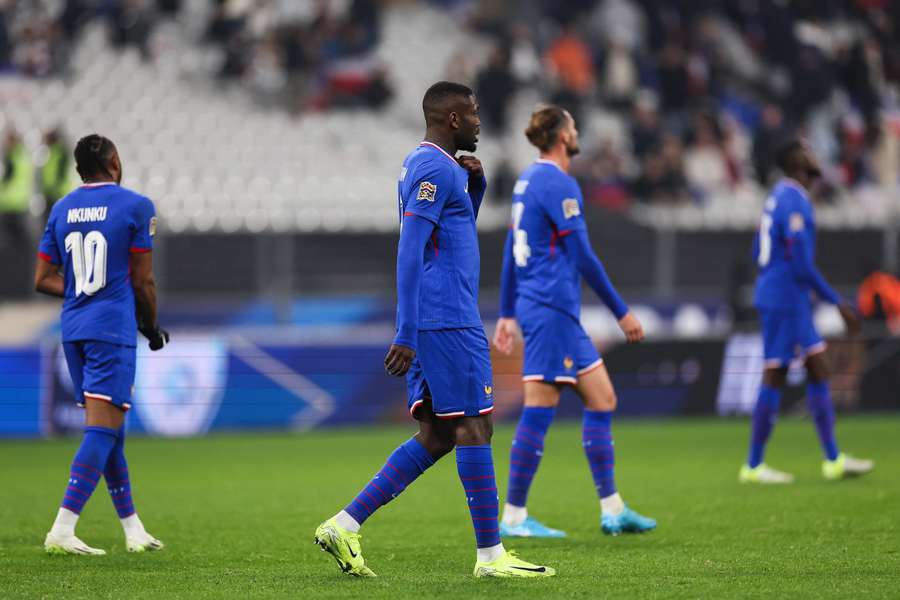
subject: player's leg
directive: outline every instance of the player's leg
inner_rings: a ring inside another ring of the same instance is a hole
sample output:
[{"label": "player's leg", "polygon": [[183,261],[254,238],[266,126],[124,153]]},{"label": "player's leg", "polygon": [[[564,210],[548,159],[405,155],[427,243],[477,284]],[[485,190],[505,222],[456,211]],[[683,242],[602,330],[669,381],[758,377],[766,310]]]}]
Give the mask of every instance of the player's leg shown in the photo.
[{"label": "player's leg", "polygon": [[587,364],[579,375],[576,390],[584,405],[582,443],[601,506],[601,529],[605,534],[636,533],[648,531],[656,528],[656,521],[641,515],[627,506],[618,491],[615,480],[615,456],[612,429],[612,418],[617,405],[617,397],[607,370],[598,355],[596,360]]},{"label": "player's leg", "polygon": [[834,431],[835,421],[835,413],[830,394],[828,363],[824,351],[824,344],[808,355],[805,362],[808,380],[807,387],[807,405],[816,428],[825,459],[822,466],[823,477],[832,480],[865,474],[873,470],[874,464],[871,460],[858,459],[839,451]]},{"label": "player's leg", "polygon": [[793,475],[772,468],[765,464],[764,459],[765,450],[778,416],[782,391],[786,380],[787,368],[794,356],[796,341],[794,320],[791,316],[769,311],[761,311],[760,316],[764,349],[765,367],[760,388],[751,421],[751,432],[747,462],[739,470],[739,481],[743,483],[784,484],[793,482]]},{"label": "player's leg", "polygon": [[86,411],[86,424],[81,444],[71,464],[68,485],[55,521],[45,540],[45,548],[48,553],[103,555],[105,551],[90,547],[75,536],[75,527],[81,512],[97,485],[124,419],[124,411],[112,403],[112,391],[108,385],[117,361],[107,350],[106,345],[89,342],[72,342],[63,345],[67,363],[77,396],[83,399]]},{"label": "player's leg", "polygon": [[474,573],[475,577],[541,577],[555,575],[555,570],[549,567],[530,563],[517,558],[514,553],[506,551],[501,542],[499,528],[499,502],[491,446],[493,424],[490,414],[455,419],[456,451],[458,474],[465,491],[476,539],[476,562]]},{"label": "player's leg", "polygon": [[[126,547],[129,552],[141,552],[163,549],[163,544],[146,531],[134,507],[129,469],[125,453],[126,428],[124,424],[119,428],[116,442],[111,450],[104,469],[104,477],[114,507],[119,517],[126,540]],[[131,391],[134,382],[136,349],[132,347],[118,346],[121,357],[115,384],[115,397],[130,399],[122,402],[123,406],[130,406]]]},{"label": "player's leg", "polygon": [[544,452],[544,440],[555,413],[560,397],[560,385],[536,381],[525,381],[524,386],[524,406],[513,439],[510,457],[510,470],[507,499],[504,505],[501,526],[501,535],[513,537],[565,537],[565,532],[547,527],[532,517],[527,516],[527,497]]}]

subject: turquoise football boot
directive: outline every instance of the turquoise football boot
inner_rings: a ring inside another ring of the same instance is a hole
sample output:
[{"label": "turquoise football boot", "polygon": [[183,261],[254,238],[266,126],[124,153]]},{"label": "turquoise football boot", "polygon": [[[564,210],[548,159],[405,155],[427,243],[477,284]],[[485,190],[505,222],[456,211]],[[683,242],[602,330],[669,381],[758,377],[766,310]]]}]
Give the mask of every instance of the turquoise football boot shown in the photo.
[{"label": "turquoise football boot", "polygon": [[515,526],[509,526],[501,522],[500,527],[500,535],[504,537],[520,537],[543,538],[565,538],[567,534],[563,531],[550,528],[544,525],[532,517],[527,517],[523,522]]},{"label": "turquoise football boot", "polygon": [[651,518],[643,516],[629,508],[626,505],[624,509],[619,515],[611,515],[607,513],[602,514],[601,519],[601,528],[604,534],[616,536],[622,533],[641,533],[655,529],[657,524],[655,520]]}]

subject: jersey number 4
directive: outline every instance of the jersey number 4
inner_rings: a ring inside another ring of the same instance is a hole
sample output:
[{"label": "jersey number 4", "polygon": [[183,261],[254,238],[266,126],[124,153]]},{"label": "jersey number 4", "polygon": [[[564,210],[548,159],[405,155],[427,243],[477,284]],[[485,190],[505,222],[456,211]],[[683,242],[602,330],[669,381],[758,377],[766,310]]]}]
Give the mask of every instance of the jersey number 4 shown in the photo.
[{"label": "jersey number 4", "polygon": [[528,237],[527,232],[519,228],[520,223],[524,210],[524,203],[520,202],[515,202],[512,206],[513,236],[513,254],[517,267],[526,267],[531,254],[531,250],[528,244]]},{"label": "jersey number 4", "polygon": [[71,261],[75,285],[75,292],[76,298],[83,293],[89,296],[94,295],[106,285],[107,241],[101,232],[94,230],[84,235],[76,230],[68,234],[65,239],[66,252],[72,255]]}]

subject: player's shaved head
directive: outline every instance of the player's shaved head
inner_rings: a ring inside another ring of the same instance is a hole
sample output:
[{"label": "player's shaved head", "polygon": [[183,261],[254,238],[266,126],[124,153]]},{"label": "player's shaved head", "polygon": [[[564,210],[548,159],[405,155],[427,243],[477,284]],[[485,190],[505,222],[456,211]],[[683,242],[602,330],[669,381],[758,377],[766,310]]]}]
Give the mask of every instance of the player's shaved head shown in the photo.
[{"label": "player's shaved head", "polygon": [[117,181],[121,174],[116,147],[111,140],[98,134],[91,134],[82,138],[77,142],[74,153],[77,171],[84,182],[101,178],[109,178]]},{"label": "player's shaved head", "polygon": [[468,86],[458,83],[446,81],[440,81],[429,87],[423,98],[422,104],[426,125],[434,125],[446,123],[450,112],[458,111],[461,104],[469,101],[474,95],[473,90]]}]

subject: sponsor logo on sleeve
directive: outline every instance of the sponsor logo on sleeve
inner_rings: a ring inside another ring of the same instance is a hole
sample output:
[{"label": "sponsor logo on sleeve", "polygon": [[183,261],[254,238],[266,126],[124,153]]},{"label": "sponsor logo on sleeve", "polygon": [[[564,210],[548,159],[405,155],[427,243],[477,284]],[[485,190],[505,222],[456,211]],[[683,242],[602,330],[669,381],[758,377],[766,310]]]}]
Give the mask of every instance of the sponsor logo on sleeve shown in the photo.
[{"label": "sponsor logo on sleeve", "polygon": [[430,182],[424,181],[420,184],[417,196],[417,200],[423,200],[431,202],[435,202],[436,195],[437,185]]},{"label": "sponsor logo on sleeve", "polygon": [[158,220],[157,216],[152,216],[149,222],[149,233],[150,237],[155,236],[157,230]]},{"label": "sponsor logo on sleeve", "polygon": [[562,201],[562,207],[564,218],[568,219],[577,216],[581,214],[579,204],[577,200],[573,198],[569,198]]},{"label": "sponsor logo on sleeve", "polygon": [[805,227],[805,223],[803,215],[800,213],[791,213],[789,220],[789,228],[791,232],[799,232],[803,231]]}]

